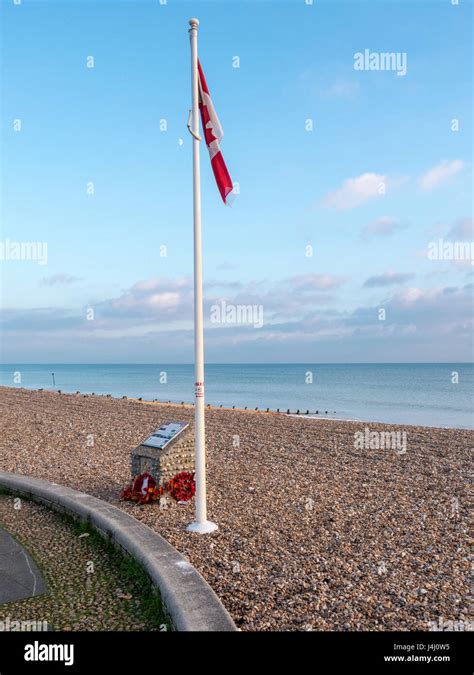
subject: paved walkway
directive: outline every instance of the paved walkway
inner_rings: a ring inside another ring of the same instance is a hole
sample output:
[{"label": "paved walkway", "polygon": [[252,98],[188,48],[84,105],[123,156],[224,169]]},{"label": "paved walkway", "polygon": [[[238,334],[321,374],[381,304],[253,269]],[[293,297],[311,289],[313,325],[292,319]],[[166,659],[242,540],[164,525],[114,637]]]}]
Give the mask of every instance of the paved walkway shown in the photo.
[{"label": "paved walkway", "polygon": [[0,604],[19,600],[41,594],[47,590],[41,574],[36,564],[31,557],[19,543],[6,531],[0,528]]}]

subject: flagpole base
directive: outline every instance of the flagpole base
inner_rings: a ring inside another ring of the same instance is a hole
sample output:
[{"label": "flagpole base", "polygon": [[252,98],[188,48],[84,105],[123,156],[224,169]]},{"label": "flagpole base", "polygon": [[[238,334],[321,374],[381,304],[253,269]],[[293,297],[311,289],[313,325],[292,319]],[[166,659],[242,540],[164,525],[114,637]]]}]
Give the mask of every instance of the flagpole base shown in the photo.
[{"label": "flagpole base", "polygon": [[205,534],[213,532],[218,530],[218,525],[210,521],[206,521],[200,522],[196,521],[188,525],[186,529],[187,531],[201,534]]}]

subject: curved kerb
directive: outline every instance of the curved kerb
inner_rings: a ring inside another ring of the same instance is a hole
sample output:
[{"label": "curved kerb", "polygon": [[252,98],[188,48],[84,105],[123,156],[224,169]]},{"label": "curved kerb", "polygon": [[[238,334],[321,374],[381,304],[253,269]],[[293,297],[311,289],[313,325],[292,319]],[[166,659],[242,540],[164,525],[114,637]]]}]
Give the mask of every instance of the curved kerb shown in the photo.
[{"label": "curved kerb", "polygon": [[165,539],[148,527],[114,506],[92,496],[55,483],[7,472],[0,472],[0,487],[13,494],[21,495],[40,502],[57,511],[65,513],[88,523],[91,527],[108,538],[111,542],[132,556],[144,569],[153,583],[159,590],[164,608],[175,630],[180,631],[237,631],[236,625],[211,587],[190,563],[172,546]]}]

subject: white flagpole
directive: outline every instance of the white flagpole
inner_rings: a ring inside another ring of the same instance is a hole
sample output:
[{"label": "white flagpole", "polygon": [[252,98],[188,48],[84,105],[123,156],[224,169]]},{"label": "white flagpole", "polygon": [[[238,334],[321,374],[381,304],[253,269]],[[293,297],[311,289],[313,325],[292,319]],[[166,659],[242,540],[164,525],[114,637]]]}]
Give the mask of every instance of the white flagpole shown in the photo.
[{"label": "white flagpole", "polygon": [[193,202],[194,224],[194,323],[195,345],[195,469],[196,491],[195,499],[196,509],[195,521],[188,526],[187,530],[203,534],[211,532],[217,529],[217,525],[207,520],[205,434],[204,365],[203,309],[202,274],[201,212],[200,175],[199,144],[199,113],[197,36],[199,22],[197,18],[189,19],[190,29],[192,89],[192,126],[190,130],[193,137]]}]

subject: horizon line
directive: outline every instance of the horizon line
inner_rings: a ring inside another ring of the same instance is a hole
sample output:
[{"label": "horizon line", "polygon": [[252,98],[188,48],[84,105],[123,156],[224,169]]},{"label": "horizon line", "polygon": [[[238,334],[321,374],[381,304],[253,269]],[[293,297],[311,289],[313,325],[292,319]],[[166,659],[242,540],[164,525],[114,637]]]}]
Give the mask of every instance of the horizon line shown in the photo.
[{"label": "horizon line", "polygon": [[[299,365],[303,366],[310,365],[449,365],[453,364],[474,365],[474,361],[454,361],[403,361],[381,362],[367,362],[363,361],[349,362],[319,362],[315,361],[293,362],[211,362],[205,363],[205,365],[234,366],[240,366],[244,365],[255,366],[276,366]],[[191,362],[182,363],[154,362],[51,362],[0,362],[0,367],[13,365],[20,366],[194,366],[195,364]]]}]

